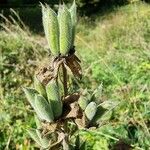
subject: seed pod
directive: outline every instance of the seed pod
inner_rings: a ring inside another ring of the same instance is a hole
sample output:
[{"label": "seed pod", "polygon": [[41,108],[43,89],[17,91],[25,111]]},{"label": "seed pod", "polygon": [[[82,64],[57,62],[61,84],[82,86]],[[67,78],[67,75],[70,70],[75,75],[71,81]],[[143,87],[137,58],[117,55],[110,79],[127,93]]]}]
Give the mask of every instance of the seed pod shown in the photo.
[{"label": "seed pod", "polygon": [[85,110],[85,114],[89,121],[91,121],[95,115],[97,110],[97,106],[95,102],[90,102],[87,106]]},{"label": "seed pod", "polygon": [[37,142],[37,144],[41,146],[42,145],[39,137],[37,134],[36,130],[35,129],[31,129],[29,130],[28,131],[28,132],[32,139],[36,142]]},{"label": "seed pod", "polygon": [[27,99],[33,108],[35,109],[35,95],[39,93],[34,89],[30,88],[23,88],[23,90],[27,98]]},{"label": "seed pod", "polygon": [[89,100],[86,100],[88,99],[83,96],[80,96],[79,101],[78,99],[78,103],[82,110],[85,110],[89,102]]},{"label": "seed pod", "polygon": [[59,87],[55,80],[51,80],[47,85],[46,87],[47,97],[48,95],[48,100],[51,104],[53,112],[55,118],[59,118],[57,117],[61,116],[62,112],[62,102],[61,100]]},{"label": "seed pod", "polygon": [[77,22],[77,10],[75,0],[74,1],[70,9],[69,10],[71,15],[72,29],[72,36],[71,49],[74,45],[75,35],[76,26]]},{"label": "seed pod", "polygon": [[44,30],[48,43],[50,49],[52,54],[55,56],[58,56],[59,54],[59,27],[57,17],[57,15],[47,4],[46,7],[41,4],[42,8],[42,17]]},{"label": "seed pod", "polygon": [[94,123],[98,124],[101,120],[101,119],[107,110],[108,109],[103,108],[100,104],[98,107],[97,105],[97,110],[95,115],[92,121],[92,123]]},{"label": "seed pod", "polygon": [[42,120],[46,120],[48,122],[53,122],[54,118],[51,106],[46,100],[43,96],[39,95],[36,95],[35,98],[35,102],[36,110],[35,110],[37,114]]},{"label": "seed pod", "polygon": [[68,54],[71,47],[72,37],[72,28],[71,15],[68,9],[65,4],[63,4],[63,8],[58,11],[59,27],[60,34],[59,38],[60,44],[60,51],[61,55],[66,55]]},{"label": "seed pod", "polygon": [[46,98],[47,97],[46,94],[45,87],[44,86],[39,80],[36,76],[35,74],[34,79],[34,87],[39,93],[40,94],[44,97]]}]

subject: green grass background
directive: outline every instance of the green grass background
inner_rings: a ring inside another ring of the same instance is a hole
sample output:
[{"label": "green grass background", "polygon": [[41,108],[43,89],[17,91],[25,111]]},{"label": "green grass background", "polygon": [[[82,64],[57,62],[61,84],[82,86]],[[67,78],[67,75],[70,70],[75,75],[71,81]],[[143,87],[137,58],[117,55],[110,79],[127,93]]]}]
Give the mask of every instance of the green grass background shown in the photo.
[{"label": "green grass background", "polygon": [[[85,132],[81,132],[82,137],[87,140],[87,150],[100,150],[119,149],[120,144],[121,147],[129,145],[133,147],[134,150],[149,150],[150,146],[150,62],[150,8],[149,4],[138,2],[115,8],[109,12],[96,14],[89,18],[87,17],[79,17],[79,20],[77,28],[76,45],[77,54],[82,61],[83,79],[79,82],[80,88],[87,88],[92,91],[101,84],[103,85],[101,99],[101,103],[106,103],[108,109],[107,113],[102,116],[100,126],[97,131]],[[32,77],[39,64],[43,63],[48,55],[46,42],[43,33],[37,34],[28,29],[17,17],[14,21],[11,17],[8,21],[5,17],[5,23],[1,22],[0,37],[0,78],[1,76],[0,85],[0,150],[7,149],[15,149],[19,150],[38,149],[27,133],[25,129],[35,125],[32,110],[25,97],[22,90],[22,86],[28,86],[32,84]]]}]

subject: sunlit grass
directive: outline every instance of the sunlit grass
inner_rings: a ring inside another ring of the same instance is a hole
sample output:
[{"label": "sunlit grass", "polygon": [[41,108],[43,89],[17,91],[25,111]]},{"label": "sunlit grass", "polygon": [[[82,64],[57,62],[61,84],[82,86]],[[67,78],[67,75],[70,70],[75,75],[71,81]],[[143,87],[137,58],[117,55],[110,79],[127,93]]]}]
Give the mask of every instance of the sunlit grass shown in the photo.
[{"label": "sunlit grass", "polygon": [[[150,105],[149,101],[150,97],[150,60],[150,55],[149,51],[150,47],[150,7],[148,4],[140,3],[136,3],[118,8],[114,11],[104,15],[98,14],[94,22],[93,22],[86,18],[79,19],[76,41],[76,50],[82,61],[83,71],[83,78],[81,82],[81,88],[88,88],[92,90],[102,83],[103,83],[103,94],[101,100],[103,102],[111,101],[113,104],[118,103],[114,107],[110,107],[109,113],[103,117],[101,123],[102,127],[98,129],[99,134],[93,133],[88,133],[84,134],[90,142],[87,143],[90,150],[92,145],[94,150],[98,150],[101,145],[106,150],[107,145],[111,145],[111,146],[121,139],[134,146],[138,149],[144,150],[150,147],[150,142],[149,141],[150,135],[149,131]],[[0,117],[0,138],[0,149],[8,148],[17,149],[32,144],[27,137],[25,129],[29,126],[34,124],[33,118],[30,114],[30,109],[22,93],[21,86],[25,86],[31,83],[32,79],[31,76],[42,60],[42,56],[47,56],[47,49],[46,42],[43,36],[34,34],[23,24],[19,18],[17,21],[11,19],[11,22],[5,18],[5,23],[1,24],[2,28],[0,32],[0,42],[1,62],[0,69],[2,73],[0,82],[1,86]]]}]

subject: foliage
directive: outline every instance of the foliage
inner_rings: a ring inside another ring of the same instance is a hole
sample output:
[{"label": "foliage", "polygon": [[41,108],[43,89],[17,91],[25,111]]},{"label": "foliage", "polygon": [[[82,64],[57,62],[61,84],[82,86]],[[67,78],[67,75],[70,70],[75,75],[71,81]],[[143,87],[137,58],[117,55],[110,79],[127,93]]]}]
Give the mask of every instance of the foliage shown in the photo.
[{"label": "foliage", "polygon": [[[93,91],[101,82],[103,86],[103,90],[100,101],[109,111],[104,115],[102,115],[100,128],[96,132],[90,131],[83,131],[80,133],[83,138],[87,139],[87,149],[93,149],[95,150],[100,148],[106,150],[122,144],[133,146],[135,150],[140,149],[148,149],[150,145],[149,140],[149,121],[150,116],[149,109],[150,108],[149,99],[150,92],[149,87],[150,83],[149,78],[150,71],[149,54],[150,30],[149,5],[142,3],[135,3],[120,8],[116,8],[114,12],[97,17],[95,22],[94,22],[88,18],[80,19],[77,31],[78,33],[76,39],[77,50],[81,58],[85,77],[81,81],[82,84],[81,88],[88,87],[89,92]],[[32,81],[31,75],[35,70],[38,65],[37,60],[41,63],[41,57],[47,54],[46,48],[41,48],[46,43],[41,36],[32,34],[20,29],[18,25],[11,25],[7,22],[4,29],[0,31],[0,43],[1,59],[2,65],[0,66],[1,74],[1,90],[0,121],[0,149],[7,147],[11,149],[31,149],[36,146],[26,133],[25,129],[30,126],[35,127],[35,123],[31,114],[30,106],[28,106],[20,87],[30,85]],[[78,85],[77,81],[73,82]]]}]

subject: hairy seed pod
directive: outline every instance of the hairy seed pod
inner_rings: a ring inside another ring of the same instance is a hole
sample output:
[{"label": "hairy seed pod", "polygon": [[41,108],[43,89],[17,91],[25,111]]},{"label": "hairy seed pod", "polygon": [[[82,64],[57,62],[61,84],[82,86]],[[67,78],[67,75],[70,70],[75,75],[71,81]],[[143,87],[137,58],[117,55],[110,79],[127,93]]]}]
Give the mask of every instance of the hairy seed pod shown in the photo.
[{"label": "hairy seed pod", "polygon": [[74,45],[75,35],[77,20],[77,9],[76,5],[75,0],[74,1],[70,9],[69,10],[71,15],[72,27],[72,36],[71,49]]},{"label": "hairy seed pod", "polygon": [[84,110],[85,110],[89,102],[89,100],[86,100],[88,99],[83,96],[80,96],[79,101],[78,99],[78,103],[81,109]]},{"label": "hairy seed pod", "polygon": [[57,15],[48,5],[44,6],[41,4],[42,8],[42,17],[44,30],[46,37],[46,38],[48,42],[49,47],[51,52],[54,56],[58,56],[60,52],[59,51],[59,27],[57,17]]},{"label": "hairy seed pod", "polygon": [[90,102],[87,106],[85,110],[85,114],[89,121],[91,121],[95,115],[97,110],[97,106],[95,102]]},{"label": "hairy seed pod", "polygon": [[62,112],[62,103],[60,95],[60,90],[58,85],[56,81],[54,80],[52,80],[47,84],[46,89],[48,99],[51,104],[53,112],[55,118],[59,118],[57,117],[61,116]]},{"label": "hairy seed pod", "polygon": [[39,94],[38,93],[35,89],[29,88],[23,88],[23,90],[27,98],[27,99],[33,108],[35,109],[35,95]]},{"label": "hairy seed pod", "polygon": [[42,145],[39,137],[37,134],[36,129],[32,129],[28,130],[28,132],[31,137],[37,144],[41,146]]},{"label": "hairy seed pod", "polygon": [[39,93],[40,94],[44,97],[46,98],[47,97],[46,94],[45,87],[44,86],[39,80],[36,76],[35,74],[34,79],[34,87]]},{"label": "hairy seed pod", "polygon": [[68,9],[64,3],[62,7],[64,7],[58,11],[58,15],[59,27],[60,34],[59,38],[60,44],[60,52],[62,56],[63,54],[63,56],[68,54],[71,47],[72,37],[72,28],[71,15]]},{"label": "hairy seed pod", "polygon": [[42,120],[46,120],[48,122],[53,122],[54,118],[51,106],[46,100],[43,96],[39,95],[36,95],[35,98],[35,102],[36,110],[35,110],[37,114]]},{"label": "hairy seed pod", "polygon": [[100,124],[98,123],[101,121],[103,120],[101,120],[103,116],[107,111],[107,109],[103,108],[100,104],[98,107],[97,105],[97,110],[95,115],[92,121],[92,123]]}]

